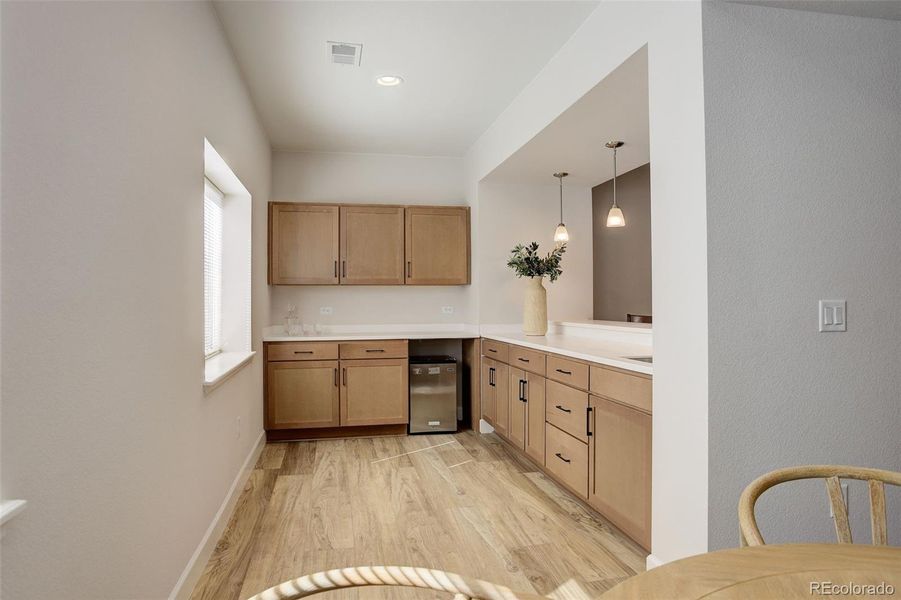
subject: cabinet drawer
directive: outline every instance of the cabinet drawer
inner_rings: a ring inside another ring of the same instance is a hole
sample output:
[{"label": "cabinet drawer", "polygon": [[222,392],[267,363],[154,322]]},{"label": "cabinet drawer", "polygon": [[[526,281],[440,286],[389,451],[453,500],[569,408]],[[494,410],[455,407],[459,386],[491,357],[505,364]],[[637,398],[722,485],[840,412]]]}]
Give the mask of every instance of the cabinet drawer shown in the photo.
[{"label": "cabinet drawer", "polygon": [[370,358],[374,359],[405,358],[408,356],[408,344],[407,340],[374,340],[372,341],[346,342],[340,344],[340,357],[342,360],[347,359],[365,359]]},{"label": "cabinet drawer", "polygon": [[588,439],[587,433],[588,421],[588,393],[566,386],[554,381],[546,381],[546,421],[584,442],[587,443]]},{"label": "cabinet drawer", "polygon": [[508,359],[509,346],[507,344],[488,339],[482,339],[482,354],[493,359],[506,363]]},{"label": "cabinet drawer", "polygon": [[547,469],[564,484],[583,497],[587,497],[588,489],[588,445],[582,442],[550,424],[546,424],[546,447],[545,464]]},{"label": "cabinet drawer", "polygon": [[338,344],[331,342],[272,342],[267,344],[267,361],[323,360],[334,360],[338,358]]},{"label": "cabinet drawer", "polygon": [[587,364],[564,358],[548,354],[546,366],[548,378],[584,390],[588,390],[589,384],[589,367]]},{"label": "cabinet drawer", "polygon": [[593,364],[590,368],[590,392],[631,406],[647,412],[652,412],[652,378],[599,366]]},{"label": "cabinet drawer", "polygon": [[545,374],[545,356],[542,352],[517,346],[510,346],[509,353],[509,363],[513,366],[544,376]]}]

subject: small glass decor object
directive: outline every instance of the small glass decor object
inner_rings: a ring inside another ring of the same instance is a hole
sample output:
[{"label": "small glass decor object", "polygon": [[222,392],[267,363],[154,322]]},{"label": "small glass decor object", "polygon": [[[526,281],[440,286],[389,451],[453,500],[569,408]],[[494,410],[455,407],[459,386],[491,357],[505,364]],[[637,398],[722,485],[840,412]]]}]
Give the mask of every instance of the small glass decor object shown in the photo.
[{"label": "small glass decor object", "polygon": [[539,246],[536,241],[526,245],[518,244],[513,248],[507,266],[514,270],[516,276],[529,278],[529,285],[526,290],[523,314],[523,332],[527,335],[542,336],[546,334],[548,329],[547,314],[547,293],[542,281],[546,275],[552,283],[562,275],[561,261],[567,245],[563,242],[543,258],[539,256],[538,251]]},{"label": "small glass decor object", "polygon": [[296,305],[292,305],[288,308],[288,312],[284,318],[284,333],[291,336],[298,335],[302,329],[298,319]]}]

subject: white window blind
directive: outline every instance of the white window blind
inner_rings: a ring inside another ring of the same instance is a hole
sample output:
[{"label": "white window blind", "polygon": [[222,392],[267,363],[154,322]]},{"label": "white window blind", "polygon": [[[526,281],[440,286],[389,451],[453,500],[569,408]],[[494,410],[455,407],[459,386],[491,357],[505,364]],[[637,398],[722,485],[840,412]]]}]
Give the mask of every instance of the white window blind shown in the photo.
[{"label": "white window blind", "polygon": [[209,357],[222,351],[222,301],[223,241],[223,193],[205,178],[204,193],[204,355]]}]

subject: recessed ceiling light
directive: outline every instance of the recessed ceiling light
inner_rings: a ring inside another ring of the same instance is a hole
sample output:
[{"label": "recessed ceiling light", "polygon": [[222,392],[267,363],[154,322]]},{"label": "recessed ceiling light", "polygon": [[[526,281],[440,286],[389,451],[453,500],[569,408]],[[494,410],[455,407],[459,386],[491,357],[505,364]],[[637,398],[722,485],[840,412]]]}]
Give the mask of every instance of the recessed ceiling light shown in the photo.
[{"label": "recessed ceiling light", "polygon": [[379,85],[388,87],[400,85],[404,81],[402,77],[395,75],[384,75],[377,78],[376,81]]}]

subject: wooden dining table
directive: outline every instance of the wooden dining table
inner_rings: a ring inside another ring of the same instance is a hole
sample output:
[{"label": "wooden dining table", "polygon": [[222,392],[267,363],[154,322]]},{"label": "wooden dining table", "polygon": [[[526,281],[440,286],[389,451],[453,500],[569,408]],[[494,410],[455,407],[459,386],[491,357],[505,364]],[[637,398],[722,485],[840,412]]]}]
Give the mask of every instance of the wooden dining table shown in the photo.
[{"label": "wooden dining table", "polygon": [[674,600],[703,598],[714,600],[785,600],[826,596],[832,597],[901,598],[901,547],[877,546],[862,544],[780,544],[716,551],[671,562],[626,580],[602,595],[602,600]]}]

